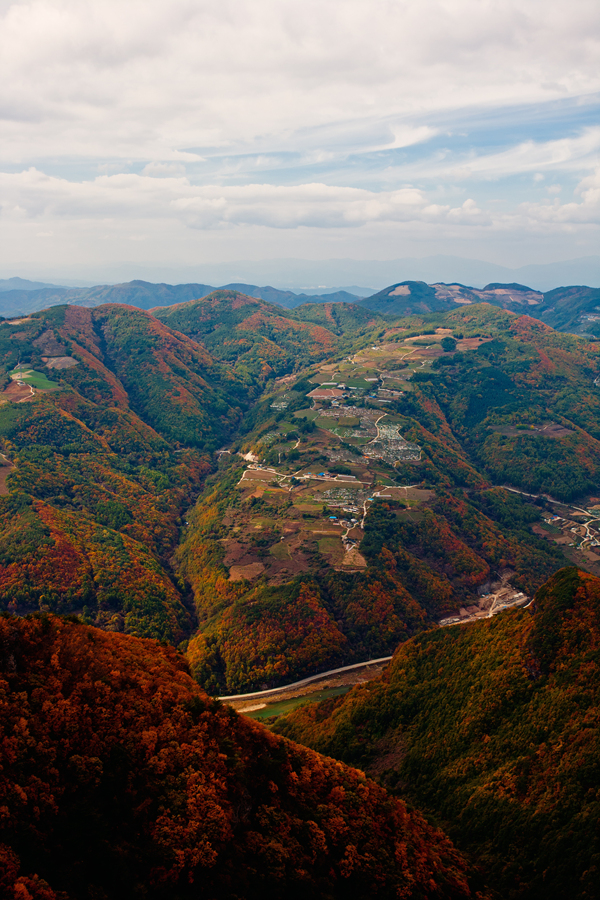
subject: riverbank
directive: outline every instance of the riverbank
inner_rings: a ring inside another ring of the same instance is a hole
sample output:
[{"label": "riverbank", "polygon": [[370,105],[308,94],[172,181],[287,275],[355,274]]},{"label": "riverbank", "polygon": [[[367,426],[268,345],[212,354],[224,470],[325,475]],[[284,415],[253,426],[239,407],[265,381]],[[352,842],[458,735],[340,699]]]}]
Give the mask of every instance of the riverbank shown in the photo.
[{"label": "riverbank", "polygon": [[[309,698],[326,690],[353,686],[364,683],[377,677],[381,674],[391,659],[389,658],[374,660],[343,669],[328,672],[315,676],[311,679],[263,692],[232,697],[225,697],[219,698],[225,703],[232,706],[239,712],[249,714],[261,711],[261,718],[268,716],[268,709],[289,700]],[[279,714],[275,710],[272,714]],[[319,702],[316,697],[314,702]]]}]

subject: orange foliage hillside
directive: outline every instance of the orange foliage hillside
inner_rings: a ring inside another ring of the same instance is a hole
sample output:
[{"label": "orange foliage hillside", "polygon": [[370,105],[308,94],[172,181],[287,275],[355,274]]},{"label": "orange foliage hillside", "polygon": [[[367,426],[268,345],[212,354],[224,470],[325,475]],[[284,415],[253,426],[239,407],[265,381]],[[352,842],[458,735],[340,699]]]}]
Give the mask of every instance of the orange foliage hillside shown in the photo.
[{"label": "orange foliage hillside", "polygon": [[149,641],[104,632],[47,615],[23,620],[3,616],[0,626],[0,893],[16,900],[77,900],[90,897],[199,898],[226,900],[260,898],[470,898],[464,863],[447,838],[359,772],[268,733],[261,726],[212,701],[194,683],[174,650]]}]

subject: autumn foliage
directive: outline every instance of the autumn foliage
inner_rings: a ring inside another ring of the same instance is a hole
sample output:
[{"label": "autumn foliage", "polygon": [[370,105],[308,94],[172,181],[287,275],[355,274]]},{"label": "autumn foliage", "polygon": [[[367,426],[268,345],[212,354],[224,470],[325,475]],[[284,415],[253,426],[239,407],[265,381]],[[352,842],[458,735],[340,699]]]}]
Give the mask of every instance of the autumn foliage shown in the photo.
[{"label": "autumn foliage", "polygon": [[260,898],[458,898],[470,896],[464,862],[447,839],[358,771],[276,737],[257,724],[208,699],[188,675],[184,662],[173,650],[150,641],[105,632],[47,615],[26,619],[0,617],[0,864],[2,895],[17,900],[77,900],[90,897],[201,898],[225,900]]},{"label": "autumn foliage", "polygon": [[488,882],[504,898],[537,899],[564,896],[589,900],[597,896],[600,851],[598,786],[600,779],[600,579],[571,567],[560,571],[537,593],[533,608],[509,612],[472,625],[437,629],[402,643],[382,678],[354,689],[344,698],[304,707],[279,720],[275,730],[333,756],[362,766],[439,819],[460,847],[480,862]]}]

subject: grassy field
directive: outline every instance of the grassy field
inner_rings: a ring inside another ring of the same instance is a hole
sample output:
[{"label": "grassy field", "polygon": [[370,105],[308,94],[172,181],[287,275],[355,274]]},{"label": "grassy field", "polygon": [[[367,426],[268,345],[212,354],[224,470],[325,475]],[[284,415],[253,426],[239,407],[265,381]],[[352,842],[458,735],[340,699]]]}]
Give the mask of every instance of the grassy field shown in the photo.
[{"label": "grassy field", "polygon": [[60,386],[55,382],[50,381],[44,374],[30,369],[16,369],[10,373],[13,380],[21,381],[37,389],[50,391],[59,390]]},{"label": "grassy field", "polygon": [[345,694],[350,690],[350,686],[339,686],[341,687],[330,688],[304,696],[282,701],[268,705],[262,709],[245,714],[252,718],[260,720],[274,719],[283,714],[291,711],[299,706],[320,701]]}]

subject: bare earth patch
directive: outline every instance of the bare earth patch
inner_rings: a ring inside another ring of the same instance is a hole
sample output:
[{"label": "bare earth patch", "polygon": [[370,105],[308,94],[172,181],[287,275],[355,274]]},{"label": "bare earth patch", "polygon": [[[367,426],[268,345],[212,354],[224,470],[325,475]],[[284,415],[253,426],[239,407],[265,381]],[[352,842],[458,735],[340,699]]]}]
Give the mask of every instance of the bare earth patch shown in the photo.
[{"label": "bare earth patch", "polygon": [[66,356],[60,357],[41,357],[48,369],[64,370],[80,364],[72,357]]},{"label": "bare earth patch", "polygon": [[242,566],[232,566],[230,569],[229,581],[251,580],[257,577],[264,572],[265,566],[259,562],[255,562]]},{"label": "bare earth patch", "polygon": [[482,343],[490,342],[491,338],[484,338],[476,337],[472,338],[459,339],[457,342],[457,349],[460,351],[465,351],[477,349]]},{"label": "bare earth patch", "polygon": [[23,402],[30,401],[34,395],[33,389],[28,384],[20,384],[16,381],[14,379],[0,395],[0,402],[6,402],[10,401],[15,402]]},{"label": "bare earth patch", "polygon": [[548,423],[543,425],[531,425],[523,428],[519,428],[512,426],[490,426],[490,430],[508,437],[517,437],[531,435],[557,439],[574,435],[574,431],[558,423]]},{"label": "bare earth patch", "polygon": [[366,560],[356,547],[355,547],[346,552],[341,564],[345,569],[362,569],[366,568],[367,564]]},{"label": "bare earth patch", "polygon": [[411,487],[394,486],[380,490],[378,496],[383,498],[400,499],[418,502],[425,502],[431,499],[434,495],[434,491],[427,489],[423,489]]}]

